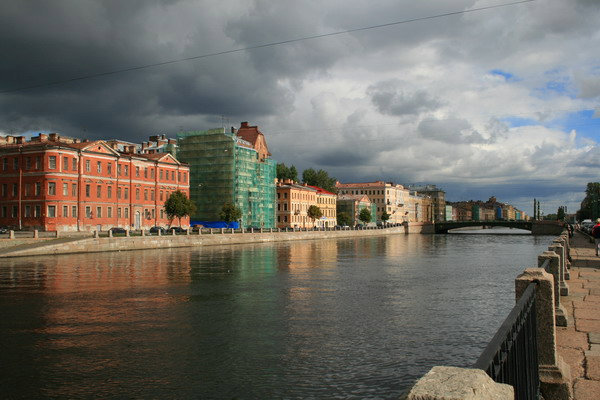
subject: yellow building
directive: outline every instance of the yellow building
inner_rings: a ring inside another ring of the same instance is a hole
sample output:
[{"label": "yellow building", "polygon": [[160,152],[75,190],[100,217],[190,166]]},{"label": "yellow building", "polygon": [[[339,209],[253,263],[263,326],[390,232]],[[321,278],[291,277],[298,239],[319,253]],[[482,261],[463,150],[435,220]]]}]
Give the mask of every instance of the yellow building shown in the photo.
[{"label": "yellow building", "polygon": [[406,221],[410,212],[406,206],[409,196],[409,190],[405,189],[402,185],[381,181],[374,182],[350,183],[343,183],[337,182],[336,186],[338,189],[338,195],[365,195],[369,197],[370,201],[376,205],[377,221],[381,221],[381,216],[385,211],[389,216],[388,223],[401,223]]},{"label": "yellow building", "polygon": [[317,205],[322,213],[322,217],[316,221],[316,226],[321,227],[333,227],[337,225],[337,217],[336,210],[337,196],[336,194],[315,186],[308,185],[308,187],[317,190]]},{"label": "yellow building", "polygon": [[278,228],[284,228],[288,227],[297,228],[311,228],[317,225],[317,222],[308,217],[308,208],[312,205],[317,205],[317,190],[304,184],[299,184],[289,180],[285,180],[276,182],[277,198],[276,223]]}]

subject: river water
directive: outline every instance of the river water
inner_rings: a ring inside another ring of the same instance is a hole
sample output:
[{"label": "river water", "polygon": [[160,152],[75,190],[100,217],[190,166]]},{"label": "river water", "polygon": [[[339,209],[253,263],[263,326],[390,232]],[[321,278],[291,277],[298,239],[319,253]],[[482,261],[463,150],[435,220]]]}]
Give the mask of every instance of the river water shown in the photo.
[{"label": "river water", "polygon": [[536,256],[550,244],[552,237],[524,235],[412,235],[215,247],[56,256],[3,260],[0,269],[0,389],[2,398],[257,398],[395,398],[433,365],[471,366],[514,304],[514,279],[524,268],[536,266]]}]

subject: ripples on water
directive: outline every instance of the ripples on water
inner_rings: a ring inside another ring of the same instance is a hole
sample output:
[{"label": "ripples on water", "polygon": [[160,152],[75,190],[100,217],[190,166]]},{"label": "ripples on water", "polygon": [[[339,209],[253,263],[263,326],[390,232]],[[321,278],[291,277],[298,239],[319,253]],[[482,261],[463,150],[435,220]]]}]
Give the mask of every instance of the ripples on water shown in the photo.
[{"label": "ripples on water", "polygon": [[514,304],[514,278],[526,267],[535,266],[537,255],[549,245],[551,237],[468,235],[396,235],[387,237],[145,251],[4,260],[0,267],[0,381],[3,397],[38,398],[394,398],[433,365],[468,366],[472,364]]}]

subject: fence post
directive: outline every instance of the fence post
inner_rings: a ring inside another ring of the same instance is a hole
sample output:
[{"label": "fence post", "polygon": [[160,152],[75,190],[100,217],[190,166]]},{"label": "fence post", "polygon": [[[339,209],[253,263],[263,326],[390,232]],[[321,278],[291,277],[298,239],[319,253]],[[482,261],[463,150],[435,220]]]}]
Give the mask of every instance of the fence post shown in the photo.
[{"label": "fence post", "polygon": [[565,261],[565,249],[561,241],[555,239],[552,244],[548,248],[548,250],[553,251],[558,255],[560,260],[559,263],[559,280],[560,296],[569,296],[569,288],[564,278],[564,272],[566,268]]},{"label": "fence post", "polygon": [[108,237],[110,237],[108,238],[113,237],[113,234],[111,229],[109,229],[108,232]]},{"label": "fence post", "polygon": [[556,352],[555,304],[554,295],[554,276],[539,268],[528,268],[515,279],[515,292],[517,301],[531,282],[537,282],[536,299],[537,334],[537,344],[540,380],[540,389],[545,399],[568,400],[572,399],[571,379],[570,368]]},{"label": "fence post", "polygon": [[36,229],[35,231],[34,229],[33,238],[38,239],[39,237],[39,231]]},{"label": "fence post", "polygon": [[545,251],[538,256],[538,267],[542,267],[544,263],[548,260],[546,271],[553,276],[553,283],[555,311],[556,325],[565,327],[568,326],[568,317],[565,309],[560,300],[561,295],[559,278],[560,272],[560,257],[554,251]]},{"label": "fence post", "polygon": [[97,230],[94,230],[93,236],[94,238],[98,238],[99,236],[99,234]]},{"label": "fence post", "polygon": [[494,382],[483,370],[441,366],[434,366],[427,374],[420,378],[405,396],[399,398],[407,400],[447,400],[452,399],[487,400],[491,399],[498,400],[514,400],[514,390],[512,386],[505,384]]},{"label": "fence post", "polygon": [[9,230],[9,239],[15,239],[15,234],[14,230]]}]

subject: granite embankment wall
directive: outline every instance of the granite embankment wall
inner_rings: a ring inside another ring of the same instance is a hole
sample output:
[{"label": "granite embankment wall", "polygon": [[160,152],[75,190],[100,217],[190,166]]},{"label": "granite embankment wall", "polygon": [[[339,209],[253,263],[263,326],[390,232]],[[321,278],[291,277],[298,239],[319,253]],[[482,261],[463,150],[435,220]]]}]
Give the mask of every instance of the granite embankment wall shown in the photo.
[{"label": "granite embankment wall", "polygon": [[3,244],[12,242],[14,246],[0,246],[0,258],[13,257],[79,253],[157,249],[219,245],[223,245],[300,240],[309,240],[374,236],[393,234],[420,233],[433,233],[432,224],[412,224],[407,227],[403,226],[380,229],[327,231],[302,231],[251,233],[244,233],[227,231],[223,233],[216,230],[211,234],[204,233],[200,234],[180,235],[115,237],[59,238],[54,240],[42,239],[28,239],[26,244],[20,240],[16,243],[17,239],[2,240]]}]

